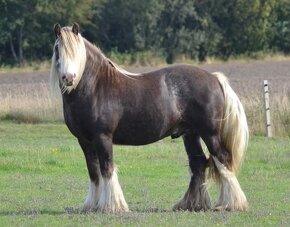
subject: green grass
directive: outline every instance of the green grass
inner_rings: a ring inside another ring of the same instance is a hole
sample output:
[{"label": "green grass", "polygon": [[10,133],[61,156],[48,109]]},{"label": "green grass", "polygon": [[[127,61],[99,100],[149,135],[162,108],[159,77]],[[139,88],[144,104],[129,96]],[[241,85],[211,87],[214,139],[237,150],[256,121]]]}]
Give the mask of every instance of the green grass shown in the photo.
[{"label": "green grass", "polygon": [[[83,155],[76,141],[63,124],[18,124],[3,120],[0,124],[0,226],[120,226],[126,224],[133,226],[221,226],[227,225],[242,226],[290,226],[290,196],[289,192],[290,180],[290,143],[289,139],[253,137],[250,142],[243,168],[239,176],[239,180],[250,203],[250,210],[246,212],[208,212],[204,213],[178,212],[172,212],[171,208],[184,193],[187,188],[189,179],[187,159],[181,140],[173,140],[167,139],[151,145],[138,147],[114,146],[114,157],[119,170],[119,179],[131,212],[123,214],[103,214],[97,213],[81,214],[80,210],[87,193],[89,180]],[[214,184],[210,190],[213,203],[217,200],[217,193]]]}]

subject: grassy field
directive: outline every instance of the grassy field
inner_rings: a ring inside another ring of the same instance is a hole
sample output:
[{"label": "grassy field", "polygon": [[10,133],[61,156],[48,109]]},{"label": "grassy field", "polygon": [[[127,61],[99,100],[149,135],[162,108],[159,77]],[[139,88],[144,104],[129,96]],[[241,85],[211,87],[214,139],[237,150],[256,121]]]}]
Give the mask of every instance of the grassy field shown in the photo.
[{"label": "grassy field", "polygon": [[[138,147],[114,146],[115,162],[119,168],[119,179],[131,212],[123,214],[103,214],[97,213],[81,214],[80,210],[87,193],[89,180],[83,155],[76,141],[71,135],[64,124],[19,124],[8,121],[0,121],[0,226],[120,226],[126,224],[133,226],[221,226],[227,225],[236,226],[290,226],[290,174],[290,143],[289,138],[281,139],[269,139],[261,137],[251,137],[243,168],[238,178],[250,204],[249,212],[208,212],[204,213],[178,212],[172,212],[171,208],[187,189],[189,178],[187,159],[181,140],[173,140],[167,139],[151,145]],[[213,203],[217,200],[217,193],[214,183],[210,190]]]}]

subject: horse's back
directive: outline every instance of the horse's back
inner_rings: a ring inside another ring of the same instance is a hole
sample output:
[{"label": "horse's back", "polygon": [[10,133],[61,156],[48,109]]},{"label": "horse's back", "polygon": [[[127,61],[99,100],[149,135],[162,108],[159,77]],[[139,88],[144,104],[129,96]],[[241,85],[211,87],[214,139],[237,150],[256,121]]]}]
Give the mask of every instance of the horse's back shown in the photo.
[{"label": "horse's back", "polygon": [[144,74],[145,77],[156,78],[160,81],[164,80],[166,87],[171,94],[178,99],[182,101],[183,100],[199,103],[204,106],[203,104],[210,102],[213,97],[219,96],[223,97],[223,92],[220,84],[217,77],[206,71],[195,66],[187,64],[177,64],[171,66],[165,67],[158,70],[154,71]]},{"label": "horse's back", "polygon": [[144,77],[148,77],[152,80],[159,80],[162,78],[164,78],[167,85],[173,88],[177,88],[181,89],[185,92],[187,90],[193,90],[196,92],[206,92],[209,90],[213,90],[220,89],[220,85],[216,77],[207,71],[204,70],[193,65],[187,64],[177,64],[165,67],[148,73],[144,73]]}]

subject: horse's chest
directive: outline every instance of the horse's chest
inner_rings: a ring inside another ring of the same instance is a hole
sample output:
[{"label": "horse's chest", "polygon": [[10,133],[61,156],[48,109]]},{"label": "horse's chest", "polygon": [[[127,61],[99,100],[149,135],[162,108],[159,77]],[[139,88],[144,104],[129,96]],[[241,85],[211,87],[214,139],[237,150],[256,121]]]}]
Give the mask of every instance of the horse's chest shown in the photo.
[{"label": "horse's chest", "polygon": [[94,132],[92,127],[93,119],[92,121],[92,116],[87,108],[83,106],[65,105],[64,106],[64,116],[67,127],[68,127],[72,134],[78,138],[84,138],[88,140],[92,140]]}]

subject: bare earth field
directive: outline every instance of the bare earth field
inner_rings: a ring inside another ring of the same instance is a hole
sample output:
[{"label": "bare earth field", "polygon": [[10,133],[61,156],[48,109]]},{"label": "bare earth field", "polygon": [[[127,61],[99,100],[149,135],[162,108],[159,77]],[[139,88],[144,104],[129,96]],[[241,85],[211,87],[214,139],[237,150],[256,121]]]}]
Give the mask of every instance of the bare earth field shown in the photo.
[{"label": "bare earth field", "polygon": [[[268,80],[270,84],[270,93],[278,93],[282,90],[290,92],[290,59],[288,60],[280,60],[274,61],[272,60],[244,62],[240,63],[236,62],[230,63],[206,64],[197,65],[201,68],[211,72],[219,71],[224,73],[230,80],[232,86],[239,95],[246,95],[255,93],[262,88],[262,80]],[[8,92],[19,88],[19,86],[23,87],[28,87],[33,90],[36,89],[35,85],[40,84],[47,84],[49,77],[49,71],[36,71],[38,72],[10,73],[0,73],[0,92],[1,96]],[[147,72],[155,69],[159,67],[124,67],[128,70],[134,72]]]},{"label": "bare earth field", "polygon": [[[257,90],[262,90],[262,80],[268,80],[270,84],[270,88],[272,93],[279,93],[283,89],[288,91],[288,94],[290,91],[290,60],[285,60],[275,61],[271,60],[261,61],[253,61],[240,63],[236,62],[223,63],[213,64],[202,64],[197,66],[210,72],[216,72],[218,71],[224,73],[230,80],[232,86],[235,91],[240,95],[248,95],[253,93],[257,94]],[[129,71],[140,72],[145,71],[149,71],[155,69],[152,67],[146,67],[142,68],[128,68]]]},{"label": "bare earth field", "polygon": [[[244,104],[249,123],[250,129],[252,133],[260,135],[264,133],[263,115],[263,93],[262,86],[263,80],[269,80],[270,98],[270,105],[274,131],[278,136],[289,136],[290,120],[290,106],[289,102],[290,98],[290,59],[276,60],[271,60],[221,63],[211,64],[202,64],[197,66],[211,72],[219,71],[224,73],[230,80],[232,86],[241,99],[242,103]],[[48,91],[49,71],[43,71],[16,73],[0,73],[0,116],[7,114],[16,114],[31,115],[33,119],[46,118],[50,120],[61,119],[62,116],[59,103],[56,107],[53,102],[49,97]],[[145,72],[153,70],[159,67],[125,67],[128,71],[137,72]],[[45,108],[39,112],[37,109],[41,109],[45,104]]]}]

